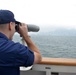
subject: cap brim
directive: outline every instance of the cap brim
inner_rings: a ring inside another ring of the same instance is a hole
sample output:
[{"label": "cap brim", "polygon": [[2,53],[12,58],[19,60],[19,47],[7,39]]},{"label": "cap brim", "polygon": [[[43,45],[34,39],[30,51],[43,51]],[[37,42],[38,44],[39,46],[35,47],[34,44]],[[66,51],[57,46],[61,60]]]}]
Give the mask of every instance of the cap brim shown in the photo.
[{"label": "cap brim", "polygon": [[20,24],[22,22],[16,21],[15,20],[15,24]]}]

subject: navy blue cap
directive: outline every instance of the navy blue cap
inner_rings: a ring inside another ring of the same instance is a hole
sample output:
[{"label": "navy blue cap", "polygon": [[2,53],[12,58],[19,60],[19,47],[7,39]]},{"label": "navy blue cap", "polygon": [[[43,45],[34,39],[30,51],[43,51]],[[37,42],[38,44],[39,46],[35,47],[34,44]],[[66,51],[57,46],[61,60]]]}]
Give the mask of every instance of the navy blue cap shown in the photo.
[{"label": "navy blue cap", "polygon": [[8,10],[0,10],[0,24],[4,24],[12,22],[16,22],[14,23],[19,24],[20,22],[15,20],[13,12],[12,12]]}]

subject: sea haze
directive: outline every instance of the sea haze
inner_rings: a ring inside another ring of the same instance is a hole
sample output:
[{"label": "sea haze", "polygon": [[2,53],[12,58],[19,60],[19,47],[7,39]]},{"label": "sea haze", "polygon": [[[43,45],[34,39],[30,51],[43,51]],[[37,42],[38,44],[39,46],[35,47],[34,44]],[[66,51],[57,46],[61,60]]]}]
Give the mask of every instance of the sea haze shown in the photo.
[{"label": "sea haze", "polygon": [[76,36],[76,29],[74,28],[66,28],[60,27],[56,28],[58,27],[52,27],[51,26],[47,27],[46,28],[44,27],[40,28],[40,31],[37,33],[42,35],[43,33],[45,35],[46,33],[46,35],[59,36]]}]

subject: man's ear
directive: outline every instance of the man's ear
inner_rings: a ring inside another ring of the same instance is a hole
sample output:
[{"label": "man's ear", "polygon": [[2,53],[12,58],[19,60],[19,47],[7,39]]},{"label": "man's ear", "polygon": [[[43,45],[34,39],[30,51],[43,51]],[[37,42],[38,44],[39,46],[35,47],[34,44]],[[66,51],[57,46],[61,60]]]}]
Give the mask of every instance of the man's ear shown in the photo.
[{"label": "man's ear", "polygon": [[12,22],[10,22],[9,25],[8,29],[9,28],[10,31],[12,28]]}]

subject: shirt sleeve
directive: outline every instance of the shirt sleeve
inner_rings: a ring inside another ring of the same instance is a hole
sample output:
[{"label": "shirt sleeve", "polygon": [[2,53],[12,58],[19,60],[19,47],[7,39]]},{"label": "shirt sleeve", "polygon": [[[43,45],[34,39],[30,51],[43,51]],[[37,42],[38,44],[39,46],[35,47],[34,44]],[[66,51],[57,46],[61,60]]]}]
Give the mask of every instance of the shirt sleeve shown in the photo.
[{"label": "shirt sleeve", "polygon": [[14,43],[13,41],[6,39],[8,40],[2,40],[1,38],[0,45],[0,66],[10,66],[14,67],[27,66],[25,67],[33,65],[34,61],[34,53],[31,51],[33,50],[31,50],[26,46],[23,45],[19,43]]}]

